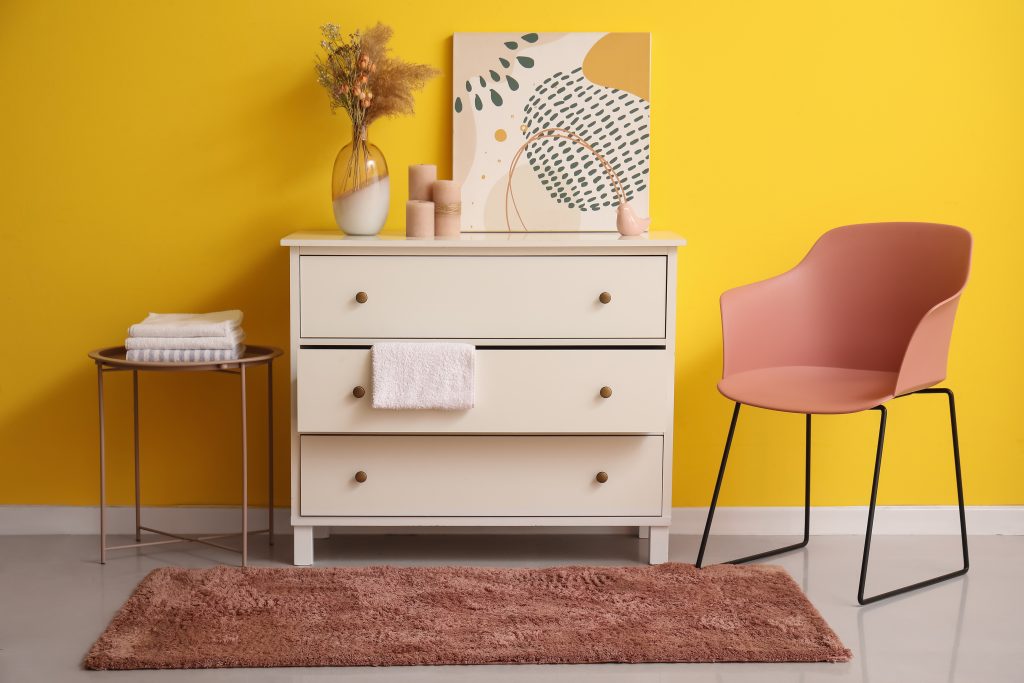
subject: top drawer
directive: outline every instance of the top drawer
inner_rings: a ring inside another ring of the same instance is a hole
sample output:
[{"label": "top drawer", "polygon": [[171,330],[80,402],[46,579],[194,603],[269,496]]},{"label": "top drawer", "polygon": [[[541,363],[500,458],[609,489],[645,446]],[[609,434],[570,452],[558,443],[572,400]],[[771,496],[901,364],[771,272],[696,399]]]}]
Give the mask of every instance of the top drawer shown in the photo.
[{"label": "top drawer", "polygon": [[306,338],[621,339],[630,338],[665,339],[667,256],[326,256],[308,255],[300,257],[300,336]]}]

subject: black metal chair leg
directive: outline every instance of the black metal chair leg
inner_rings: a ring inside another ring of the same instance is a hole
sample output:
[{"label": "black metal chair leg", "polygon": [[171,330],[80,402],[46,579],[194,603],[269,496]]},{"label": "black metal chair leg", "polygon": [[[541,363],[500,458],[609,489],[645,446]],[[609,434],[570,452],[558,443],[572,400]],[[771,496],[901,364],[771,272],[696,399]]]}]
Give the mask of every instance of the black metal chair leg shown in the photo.
[{"label": "black metal chair leg", "polygon": [[885,406],[877,406],[881,415],[872,488],[858,592],[858,601],[862,606],[931,585],[966,574],[969,569],[969,559],[958,436],[953,392],[946,388],[928,388],[911,393],[942,393],[947,395],[949,406],[955,471],[958,499],[963,559],[962,569],[869,597],[864,596],[880,473],[887,414]]},{"label": "black metal chair leg", "polygon": [[723,479],[728,457],[735,431],[741,404],[736,402],[734,408],[723,454],[705,526],[695,566],[701,568],[706,547]]},{"label": "black metal chair leg", "polygon": [[[802,542],[729,561],[723,564],[739,564],[800,549],[806,547],[809,541],[810,506],[811,434],[811,415],[807,413],[805,431],[805,486],[804,529]],[[741,403],[737,402],[735,406],[713,495],[695,566],[700,569],[703,564],[703,559],[718,499],[735,430]]]}]

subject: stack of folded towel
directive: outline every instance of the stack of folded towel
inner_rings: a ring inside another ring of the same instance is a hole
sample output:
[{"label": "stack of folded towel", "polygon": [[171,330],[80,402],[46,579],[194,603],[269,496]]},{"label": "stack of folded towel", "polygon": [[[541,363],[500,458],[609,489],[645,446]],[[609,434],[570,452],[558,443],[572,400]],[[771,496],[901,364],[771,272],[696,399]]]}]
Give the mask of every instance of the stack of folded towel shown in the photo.
[{"label": "stack of folded towel", "polygon": [[128,361],[155,362],[212,362],[238,359],[244,352],[245,334],[241,327],[242,312],[237,310],[200,314],[164,314],[150,313],[145,320],[131,326],[125,344]]}]

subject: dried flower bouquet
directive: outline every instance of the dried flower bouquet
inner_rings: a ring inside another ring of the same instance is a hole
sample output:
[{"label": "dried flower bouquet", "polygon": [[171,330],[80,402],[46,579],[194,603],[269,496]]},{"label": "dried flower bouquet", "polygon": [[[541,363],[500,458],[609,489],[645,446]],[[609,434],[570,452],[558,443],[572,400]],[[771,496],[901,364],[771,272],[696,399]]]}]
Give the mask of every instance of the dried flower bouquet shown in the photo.
[{"label": "dried flower bouquet", "polygon": [[[351,234],[376,234],[386,218],[389,192],[387,185],[387,168],[381,151],[367,141],[367,127],[381,117],[414,114],[414,93],[440,72],[429,65],[409,63],[391,56],[388,43],[394,33],[389,26],[379,23],[364,31],[343,35],[337,25],[327,24],[321,27],[323,55],[318,57],[315,67],[319,83],[327,91],[332,111],[343,110],[352,122],[352,144],[341,150],[335,163],[332,188],[336,220],[341,228]],[[357,191],[372,187],[374,196]]]}]

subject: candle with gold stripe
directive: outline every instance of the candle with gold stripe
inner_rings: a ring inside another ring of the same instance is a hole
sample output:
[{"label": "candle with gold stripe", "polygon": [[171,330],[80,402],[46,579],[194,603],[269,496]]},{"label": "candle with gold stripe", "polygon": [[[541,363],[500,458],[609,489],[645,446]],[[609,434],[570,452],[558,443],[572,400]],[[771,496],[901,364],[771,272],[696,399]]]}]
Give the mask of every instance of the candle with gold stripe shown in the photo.
[{"label": "candle with gold stripe", "polygon": [[440,180],[433,183],[432,188],[432,195],[434,199],[435,213],[435,236],[458,236],[461,231],[461,183],[451,180]]}]

